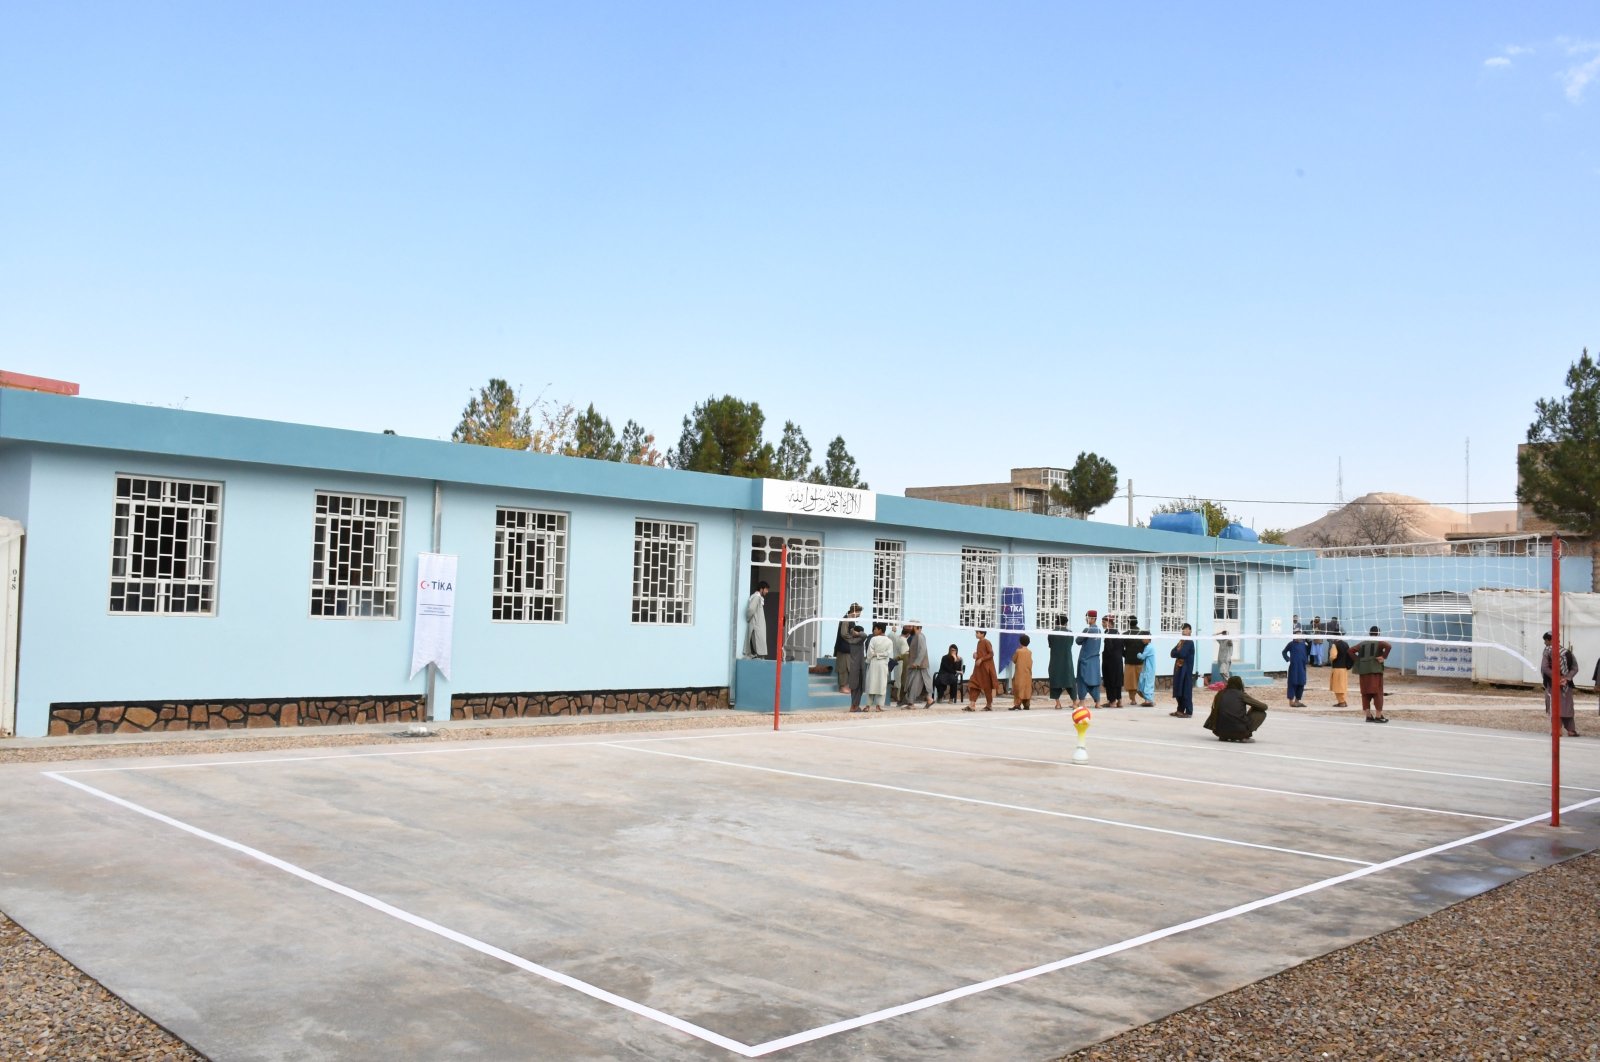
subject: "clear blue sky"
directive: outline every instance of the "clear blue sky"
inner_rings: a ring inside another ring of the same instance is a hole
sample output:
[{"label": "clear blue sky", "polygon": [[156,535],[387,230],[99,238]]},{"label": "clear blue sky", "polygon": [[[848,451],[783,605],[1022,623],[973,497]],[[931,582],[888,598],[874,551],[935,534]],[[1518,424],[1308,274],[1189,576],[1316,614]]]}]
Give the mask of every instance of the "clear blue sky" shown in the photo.
[{"label": "clear blue sky", "polygon": [[[800,423],[818,454],[841,433],[874,488],[1003,479],[1011,465],[1068,464],[1084,449],[1109,457],[1140,493],[1328,501],[1342,457],[1346,497],[1382,489],[1459,502],[1470,435],[1474,505],[1514,497],[1514,445],[1583,347],[1600,348],[1600,7],[1593,3],[852,3],[12,4],[0,29],[0,368],[79,381],[86,396],[427,437],[447,437],[471,393],[491,377],[651,428],[670,446],[694,402],[724,392],[761,403],[774,439],[786,418]],[[1303,524],[1322,509],[1232,505],[1261,527]]]}]

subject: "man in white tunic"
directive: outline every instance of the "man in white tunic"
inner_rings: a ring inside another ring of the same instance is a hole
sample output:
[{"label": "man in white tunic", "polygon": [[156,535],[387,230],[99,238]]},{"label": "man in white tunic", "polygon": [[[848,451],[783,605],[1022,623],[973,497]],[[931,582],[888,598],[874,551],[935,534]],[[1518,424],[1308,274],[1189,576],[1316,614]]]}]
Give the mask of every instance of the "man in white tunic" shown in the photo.
[{"label": "man in white tunic", "polygon": [[893,642],[886,635],[887,624],[881,620],[873,623],[873,634],[867,643],[865,651],[865,697],[868,710],[882,712],[888,689],[889,661],[893,652]]},{"label": "man in white tunic", "polygon": [[747,603],[745,616],[748,627],[743,652],[744,658],[760,658],[766,656],[766,624],[764,600],[769,591],[768,583],[761,581]]}]

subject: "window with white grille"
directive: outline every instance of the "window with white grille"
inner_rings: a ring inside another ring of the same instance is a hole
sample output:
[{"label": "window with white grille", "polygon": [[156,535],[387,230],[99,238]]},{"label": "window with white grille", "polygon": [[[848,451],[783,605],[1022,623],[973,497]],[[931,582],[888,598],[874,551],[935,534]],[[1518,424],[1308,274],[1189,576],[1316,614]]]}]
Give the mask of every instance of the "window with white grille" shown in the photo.
[{"label": "window with white grille", "polygon": [[1240,601],[1242,577],[1240,573],[1232,572],[1219,572],[1214,574],[1214,619],[1236,621],[1240,619]]},{"label": "window with white grille", "polygon": [[693,623],[693,589],[695,524],[636,519],[634,553],[632,623],[687,625]]},{"label": "window with white grille", "polygon": [[903,599],[905,552],[905,542],[877,539],[874,544],[872,618],[903,619]]},{"label": "window with white grille", "polygon": [[1039,627],[1045,630],[1071,629],[1070,594],[1071,558],[1062,556],[1040,556],[1038,560],[1036,613]]},{"label": "window with white grille", "polygon": [[567,513],[498,507],[496,513],[491,619],[496,621],[558,623],[565,621],[565,578],[567,543]]},{"label": "window with white grille", "polygon": [[1120,617],[1137,612],[1137,565],[1131,561],[1110,561],[1109,567],[1106,613]]},{"label": "window with white grille", "polygon": [[109,609],[112,613],[215,615],[220,535],[220,483],[120,475],[116,476]]},{"label": "window with white grille", "polygon": [[994,629],[997,612],[999,551],[974,547],[961,547],[961,577],[960,622],[961,626]]},{"label": "window with white grille", "polygon": [[310,614],[314,617],[339,618],[397,618],[400,571],[402,499],[317,491],[316,496]]},{"label": "window with white grille", "polygon": [[1187,568],[1180,565],[1162,565],[1160,591],[1160,631],[1164,633],[1179,633],[1185,620],[1187,602]]}]

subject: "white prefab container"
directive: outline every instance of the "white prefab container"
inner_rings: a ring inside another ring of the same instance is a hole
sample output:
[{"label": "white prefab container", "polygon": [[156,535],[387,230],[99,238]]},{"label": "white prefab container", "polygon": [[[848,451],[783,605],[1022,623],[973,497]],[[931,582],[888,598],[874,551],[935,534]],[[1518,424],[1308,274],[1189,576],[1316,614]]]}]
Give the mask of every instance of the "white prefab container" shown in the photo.
[{"label": "white prefab container", "polygon": [[[1500,649],[1478,645],[1472,649],[1473,680],[1481,682],[1540,683],[1539,665],[1543,650],[1543,635],[1551,629],[1552,604],[1550,591],[1486,589],[1472,591],[1473,642],[1501,644],[1520,653],[1526,662]],[[1579,663],[1577,685],[1592,687],[1595,662],[1600,653],[1600,594],[1563,592],[1562,640],[1572,646]]]},{"label": "white prefab container", "polygon": [[0,590],[0,736],[15,735],[16,679],[19,596],[23,539],[23,527],[16,521],[0,516],[0,572],[4,579],[4,586]]}]

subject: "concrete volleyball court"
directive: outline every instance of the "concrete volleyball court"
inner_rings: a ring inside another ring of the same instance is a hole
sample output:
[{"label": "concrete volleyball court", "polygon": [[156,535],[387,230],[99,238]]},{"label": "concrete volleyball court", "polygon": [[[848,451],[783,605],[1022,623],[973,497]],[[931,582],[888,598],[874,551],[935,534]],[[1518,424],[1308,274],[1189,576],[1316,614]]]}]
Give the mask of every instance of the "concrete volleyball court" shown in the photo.
[{"label": "concrete volleyball court", "polygon": [[1563,744],[1562,826],[1550,827],[1549,738],[1459,727],[1273,715],[1254,745],[1224,744],[1163,710],[1099,712],[1089,738],[1091,763],[1073,766],[1069,712],[917,713],[755,728],[460,742],[0,766],[0,909],[88,974],[212,1059],[363,1058],[1053,1058],[1408,921],[1600,844],[1600,741]]}]

